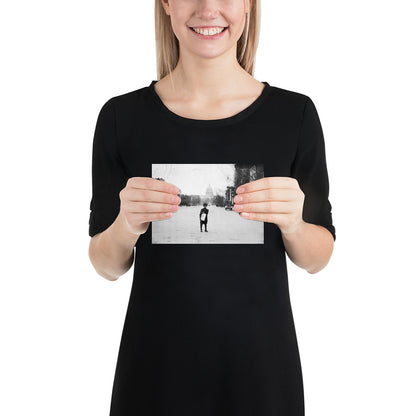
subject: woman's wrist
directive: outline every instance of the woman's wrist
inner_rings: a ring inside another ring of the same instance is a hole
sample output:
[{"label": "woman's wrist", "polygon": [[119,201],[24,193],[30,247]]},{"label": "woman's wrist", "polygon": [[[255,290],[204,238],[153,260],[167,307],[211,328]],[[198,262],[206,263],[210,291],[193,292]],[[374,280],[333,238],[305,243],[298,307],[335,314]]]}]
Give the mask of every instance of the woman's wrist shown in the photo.
[{"label": "woman's wrist", "polygon": [[120,211],[115,221],[110,227],[111,230],[109,230],[112,238],[117,242],[117,244],[129,250],[132,250],[141,234],[133,233],[126,222],[126,220],[121,211]]}]

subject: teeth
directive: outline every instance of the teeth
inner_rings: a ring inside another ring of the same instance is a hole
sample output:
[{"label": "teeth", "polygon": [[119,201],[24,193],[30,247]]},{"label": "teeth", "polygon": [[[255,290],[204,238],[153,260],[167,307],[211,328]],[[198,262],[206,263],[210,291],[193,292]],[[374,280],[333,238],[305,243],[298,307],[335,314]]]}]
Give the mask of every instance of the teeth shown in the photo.
[{"label": "teeth", "polygon": [[212,28],[206,29],[192,28],[195,32],[204,35],[215,35],[222,32],[226,28]]}]

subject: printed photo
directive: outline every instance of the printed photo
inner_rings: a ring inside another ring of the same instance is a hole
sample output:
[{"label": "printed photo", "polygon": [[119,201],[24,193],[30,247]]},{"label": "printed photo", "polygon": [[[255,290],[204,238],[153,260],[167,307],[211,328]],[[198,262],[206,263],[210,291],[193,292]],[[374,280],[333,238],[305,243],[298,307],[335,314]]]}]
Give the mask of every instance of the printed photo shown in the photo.
[{"label": "printed photo", "polygon": [[168,182],[177,186],[180,190],[178,195],[181,199],[178,211],[174,212],[173,217],[165,220],[155,221],[151,223],[152,244],[264,244],[264,222],[251,220],[242,217],[233,209],[236,190],[240,185],[265,177],[263,164],[152,164],[152,178]]}]

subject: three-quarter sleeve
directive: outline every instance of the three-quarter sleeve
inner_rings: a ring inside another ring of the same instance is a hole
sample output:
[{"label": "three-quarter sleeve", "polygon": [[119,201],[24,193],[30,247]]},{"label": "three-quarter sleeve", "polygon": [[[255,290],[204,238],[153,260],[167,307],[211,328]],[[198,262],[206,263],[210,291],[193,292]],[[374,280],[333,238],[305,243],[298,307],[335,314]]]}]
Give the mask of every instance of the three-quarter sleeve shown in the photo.
[{"label": "three-quarter sleeve", "polygon": [[319,117],[315,105],[307,95],[300,130],[297,151],[291,170],[291,176],[298,180],[299,185],[305,196],[303,210],[303,220],[307,222],[322,226],[328,229],[336,241],[336,234],[332,219],[332,208],[329,198],[329,183],[326,159],[324,136]]},{"label": "three-quarter sleeve", "polygon": [[119,193],[126,185],[128,178],[119,154],[117,142],[116,119],[113,97],[104,104],[99,113],[94,133],[92,151],[92,197],[90,203],[89,232],[89,236],[92,237],[96,234],[104,231],[113,223],[119,214],[120,206],[120,202]]}]

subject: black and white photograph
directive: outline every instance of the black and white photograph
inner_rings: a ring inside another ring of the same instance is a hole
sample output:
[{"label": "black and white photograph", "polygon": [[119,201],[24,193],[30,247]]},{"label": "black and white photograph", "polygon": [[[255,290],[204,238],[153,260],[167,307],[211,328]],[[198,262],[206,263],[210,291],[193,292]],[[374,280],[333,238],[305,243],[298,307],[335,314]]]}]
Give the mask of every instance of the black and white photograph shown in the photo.
[{"label": "black and white photograph", "polygon": [[264,169],[263,164],[152,164],[152,178],[172,183],[179,187],[180,191],[178,195],[181,199],[178,212],[168,221],[160,221],[152,223],[152,244],[264,244],[264,223],[257,221],[248,221],[233,210],[234,200],[237,188],[241,185],[264,177]]}]

